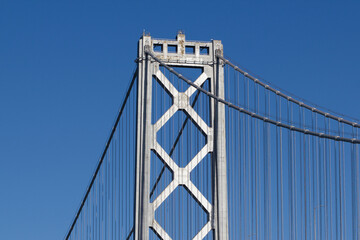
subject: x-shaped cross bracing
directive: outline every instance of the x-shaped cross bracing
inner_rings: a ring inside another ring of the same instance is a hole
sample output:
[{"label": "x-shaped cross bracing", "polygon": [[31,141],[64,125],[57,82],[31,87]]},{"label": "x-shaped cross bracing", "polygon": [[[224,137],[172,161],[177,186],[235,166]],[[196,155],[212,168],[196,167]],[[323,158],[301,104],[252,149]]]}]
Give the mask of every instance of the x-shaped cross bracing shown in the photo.
[{"label": "x-shaped cross bracing", "polygon": [[[171,240],[171,238],[155,219],[154,214],[157,209],[179,185],[185,186],[192,196],[209,215],[209,220],[192,240],[202,240],[211,230],[212,206],[209,202],[191,181],[190,176],[191,171],[197,166],[208,153],[213,151],[213,129],[207,125],[204,121],[191,106],[189,99],[197,90],[191,86],[184,92],[179,92],[163,74],[159,69],[155,75],[156,77],[173,98],[173,104],[160,118],[153,126],[153,144],[152,148],[156,153],[173,173],[173,180],[152,203],[152,228],[163,240]],[[207,143],[197,154],[184,168],[180,168],[161,146],[157,141],[156,136],[157,133],[178,110],[184,110],[197,126],[207,137]],[[194,83],[198,86],[200,86],[209,78],[204,71]]]}]

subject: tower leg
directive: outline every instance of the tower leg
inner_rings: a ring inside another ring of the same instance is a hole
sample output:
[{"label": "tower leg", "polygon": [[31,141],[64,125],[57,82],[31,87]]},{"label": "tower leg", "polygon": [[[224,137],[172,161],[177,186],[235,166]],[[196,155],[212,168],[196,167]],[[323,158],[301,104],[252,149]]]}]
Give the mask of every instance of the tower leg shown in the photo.
[{"label": "tower leg", "polygon": [[[217,239],[222,240],[228,240],[229,236],[228,231],[228,212],[227,177],[226,154],[226,141],[225,118],[225,105],[219,102],[215,102],[214,127],[214,136],[215,172],[215,182],[214,180],[216,190],[215,192],[216,204],[215,211],[216,209],[215,234]],[[216,66],[214,66],[215,76],[215,91],[217,96],[223,99],[224,97],[224,71],[223,66],[218,57],[216,61]],[[215,55],[222,53],[221,45],[217,41],[213,41],[214,45]]]}]

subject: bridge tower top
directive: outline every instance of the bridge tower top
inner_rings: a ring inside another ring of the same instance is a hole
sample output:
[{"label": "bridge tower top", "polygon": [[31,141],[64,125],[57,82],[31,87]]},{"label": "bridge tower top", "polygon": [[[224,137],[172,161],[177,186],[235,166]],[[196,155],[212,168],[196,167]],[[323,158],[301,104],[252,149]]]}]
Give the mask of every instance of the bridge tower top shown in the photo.
[{"label": "bridge tower top", "polygon": [[139,52],[138,50],[140,60],[146,45],[148,46],[161,61],[174,65],[186,65],[190,66],[213,65],[216,61],[216,57],[215,53],[222,55],[223,51],[223,46],[220,40],[202,41],[187,41],[184,32],[179,31],[177,35],[175,40],[163,39],[159,39],[153,38],[148,34],[142,36],[139,41]]}]

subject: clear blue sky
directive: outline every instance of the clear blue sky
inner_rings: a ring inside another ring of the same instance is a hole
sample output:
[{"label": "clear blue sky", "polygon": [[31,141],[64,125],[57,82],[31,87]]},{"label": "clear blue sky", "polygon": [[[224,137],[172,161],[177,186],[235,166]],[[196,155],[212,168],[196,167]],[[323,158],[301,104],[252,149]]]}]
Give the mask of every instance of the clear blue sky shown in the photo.
[{"label": "clear blue sky", "polygon": [[87,186],[107,138],[135,64],[137,41],[145,28],[153,37],[174,38],[178,29],[184,29],[187,39],[202,40],[219,39],[223,41],[225,54],[243,66],[278,86],[319,105],[360,119],[359,95],[360,87],[360,3],[353,1],[282,1],[183,1],[73,1],[34,0],[30,1],[0,0],[0,238],[12,240],[34,239],[39,240],[60,239],[64,237]]}]

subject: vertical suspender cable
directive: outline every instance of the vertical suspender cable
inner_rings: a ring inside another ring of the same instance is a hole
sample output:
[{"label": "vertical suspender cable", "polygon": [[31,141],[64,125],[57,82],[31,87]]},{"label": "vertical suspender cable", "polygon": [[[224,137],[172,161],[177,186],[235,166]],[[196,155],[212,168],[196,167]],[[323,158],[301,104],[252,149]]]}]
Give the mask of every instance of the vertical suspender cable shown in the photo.
[{"label": "vertical suspender cable", "polygon": [[[283,171],[283,161],[282,138],[282,129],[280,126],[279,130],[279,134],[280,156],[280,188],[281,196],[280,200],[281,214],[280,213],[281,219],[281,240],[284,240],[284,200],[284,195],[283,176],[284,176]],[[279,117],[280,119],[282,115],[281,112],[281,99],[279,96]]]},{"label": "vertical suspender cable", "polygon": [[[279,187],[280,189],[279,180],[279,156],[279,128],[277,127],[275,128],[276,134],[276,209],[277,215],[276,220],[277,218],[277,225],[276,223],[277,229],[277,235],[276,233],[277,239],[280,239],[280,203],[279,198],[280,200],[279,192],[280,194]],[[278,96],[275,96],[276,100],[276,120],[279,121],[279,103]]]},{"label": "vertical suspender cable", "polygon": [[[323,139],[323,168],[324,194],[324,202],[323,200],[324,208],[324,212],[325,235],[325,239],[329,239],[328,228],[328,215],[329,217],[328,210],[329,207],[328,202],[328,189],[327,168],[327,163],[328,159],[327,150],[327,139]],[[328,133],[327,118],[324,118],[325,133]]]},{"label": "vertical suspender cable", "polygon": [[[330,240],[334,239],[333,238],[333,233],[332,235],[333,229],[333,218],[332,214],[333,210],[332,201],[332,153],[331,155],[332,151],[331,147],[333,141],[330,141],[329,139],[328,143],[329,163],[328,167],[330,168],[328,169],[329,175],[329,206],[330,214],[329,218],[330,224],[329,232]],[[328,119],[328,128],[330,131],[331,127],[331,125],[329,117]]]},{"label": "vertical suspender cable", "polygon": [[[293,209],[293,202],[292,195],[293,197],[292,190],[293,192],[292,185],[293,187],[292,172],[292,162],[293,164],[292,155],[292,134],[290,130],[288,130],[288,186],[289,206],[289,239],[294,240],[295,240],[293,233],[294,233],[293,224],[293,214],[294,216]],[[290,114],[291,116],[290,109],[290,103],[291,102],[287,101],[287,119],[290,125],[292,123],[291,119]]]},{"label": "vertical suspender cable", "polygon": [[[258,141],[260,141],[258,124],[259,125],[258,121],[255,121],[255,170],[254,168],[255,174],[255,234],[256,240],[258,239],[258,223],[259,219],[258,212],[258,201],[259,203],[258,196],[258,183],[259,185],[258,176],[258,168],[260,156],[259,155],[259,150],[260,146],[258,143]],[[258,114],[259,109],[258,108],[258,102],[259,98],[258,85],[255,85],[254,89],[255,91],[255,110]]]},{"label": "vertical suspender cable", "polygon": [[[360,194],[360,171],[359,152],[359,144],[356,144],[354,148],[354,152],[355,170],[356,168],[355,175],[355,196],[356,206],[357,206],[355,210],[356,213],[355,218],[355,230],[356,228],[354,239],[355,239],[359,240],[360,238]],[[356,130],[356,138],[358,138],[359,137],[358,130],[357,128]]]},{"label": "vertical suspender cable", "polygon": [[[339,203],[340,211],[340,239],[343,240],[343,212],[342,214],[343,208],[343,204],[342,187],[342,176],[341,172],[342,152],[342,145],[340,141],[339,143],[339,160],[338,164],[339,184],[339,195],[340,205]],[[341,124],[339,121],[339,135],[341,136],[342,133],[341,128]]]},{"label": "vertical suspender cable", "polygon": [[[356,172],[355,155],[354,157],[355,153],[354,147],[355,149],[355,144],[351,144],[351,184],[352,206],[352,238],[355,239],[356,239],[356,227],[357,229],[356,220],[356,214],[357,212],[356,207],[357,209],[356,202],[356,178],[355,176]],[[354,128],[352,128],[352,135],[353,139],[355,137]]]},{"label": "vertical suspender cable", "polygon": [[[308,233],[307,224],[307,173],[307,168],[306,149],[306,136],[304,135],[302,136],[303,146],[302,144],[303,151],[302,155],[303,159],[303,181],[304,187],[303,185],[304,191],[303,199],[304,203],[304,239],[306,239],[308,238],[307,233]],[[301,127],[305,128],[305,121],[304,110],[301,106]]]},{"label": "vertical suspender cable", "polygon": [[[343,229],[344,227],[343,234],[343,239],[347,239],[346,235],[347,231],[345,230],[345,226],[347,226],[346,207],[346,199],[345,178],[345,160],[346,158],[345,153],[346,155],[345,147],[345,143],[343,142],[341,142],[342,146],[342,167],[341,165],[342,173],[342,188],[343,190],[341,194],[342,194],[343,198],[342,200],[343,204]],[[341,132],[342,130],[342,135],[340,136],[344,136],[344,123],[341,123],[341,128],[342,126]]]}]

